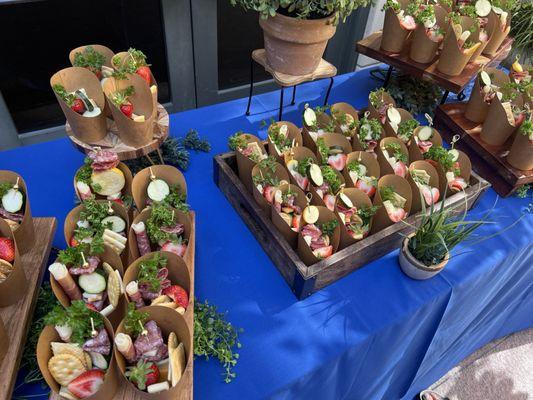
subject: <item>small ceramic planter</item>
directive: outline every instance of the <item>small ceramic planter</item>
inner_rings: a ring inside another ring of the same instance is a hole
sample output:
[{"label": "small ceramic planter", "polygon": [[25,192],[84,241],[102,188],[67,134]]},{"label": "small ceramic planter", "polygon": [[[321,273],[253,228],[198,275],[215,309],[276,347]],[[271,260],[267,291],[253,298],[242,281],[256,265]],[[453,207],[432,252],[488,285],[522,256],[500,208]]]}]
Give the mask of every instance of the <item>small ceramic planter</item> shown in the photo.
[{"label": "small ceramic planter", "polygon": [[429,267],[417,260],[410,252],[408,248],[409,239],[415,235],[412,234],[406,237],[402,243],[402,247],[399,254],[399,263],[402,271],[411,278],[417,280],[425,280],[433,277],[443,270],[449,259],[449,255],[448,253],[443,261],[436,265],[429,266]]}]

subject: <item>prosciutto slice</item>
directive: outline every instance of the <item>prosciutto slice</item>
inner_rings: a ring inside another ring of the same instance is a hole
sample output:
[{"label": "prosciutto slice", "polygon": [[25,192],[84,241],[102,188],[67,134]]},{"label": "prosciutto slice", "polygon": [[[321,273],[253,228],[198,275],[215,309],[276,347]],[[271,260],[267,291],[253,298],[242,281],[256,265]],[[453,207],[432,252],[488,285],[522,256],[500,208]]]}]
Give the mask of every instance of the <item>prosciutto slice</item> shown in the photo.
[{"label": "prosciutto slice", "polygon": [[88,157],[93,160],[91,167],[94,171],[102,171],[114,168],[119,164],[118,156],[115,152],[108,150],[97,150],[99,151],[94,151],[88,154]]},{"label": "prosciutto slice", "polygon": [[99,258],[95,256],[91,256],[87,258],[87,260],[88,266],[86,267],[81,266],[75,267],[70,267],[69,271],[71,275],[81,275],[93,273],[97,268],[100,262]]},{"label": "prosciutto slice", "polygon": [[304,236],[309,236],[314,240],[319,238],[322,234],[321,230],[315,225],[313,224],[307,224],[302,228],[301,233]]},{"label": "prosciutto slice", "polygon": [[84,351],[98,353],[104,355],[109,355],[111,348],[109,337],[107,331],[103,328],[99,331],[97,336],[85,342],[82,347]]},{"label": "prosciutto slice", "polygon": [[21,222],[23,219],[23,214],[19,213],[11,213],[7,211],[2,207],[0,205],[0,216],[3,218],[16,222]]},{"label": "prosciutto slice", "polygon": [[174,234],[179,235],[183,233],[184,231],[184,225],[179,223],[174,224],[176,225],[170,226],[164,226],[160,228],[161,230],[162,231],[169,234]]}]

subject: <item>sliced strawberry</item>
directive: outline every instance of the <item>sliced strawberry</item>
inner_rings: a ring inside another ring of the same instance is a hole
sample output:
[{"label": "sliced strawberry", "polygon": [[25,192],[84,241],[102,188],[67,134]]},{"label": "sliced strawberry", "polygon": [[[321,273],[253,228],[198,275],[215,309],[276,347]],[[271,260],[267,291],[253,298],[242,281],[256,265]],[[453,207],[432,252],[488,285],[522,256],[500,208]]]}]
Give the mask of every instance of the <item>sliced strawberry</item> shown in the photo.
[{"label": "sliced strawberry", "polygon": [[448,183],[449,188],[453,191],[455,192],[464,190],[465,189],[467,185],[465,180],[461,177],[456,177],[455,179],[449,182]]},{"label": "sliced strawberry", "polygon": [[85,111],[85,105],[81,99],[77,98],[76,98],[71,106],[71,109],[76,112],[80,114],[83,114]]},{"label": "sliced strawberry", "polygon": [[416,23],[413,17],[409,15],[406,15],[401,21],[400,19],[400,24],[404,29],[408,30],[412,30],[416,29]]},{"label": "sliced strawberry", "polygon": [[163,290],[162,294],[168,296],[177,304],[185,309],[186,309],[189,303],[189,298],[187,293],[184,288],[178,285],[173,285]]},{"label": "sliced strawberry", "polygon": [[121,111],[126,117],[131,118],[133,113],[133,105],[130,103],[126,103],[128,104],[124,104],[120,105],[120,109]]},{"label": "sliced strawberry", "polygon": [[426,153],[432,146],[434,144],[430,141],[418,141],[418,143],[417,144],[422,154]]},{"label": "sliced strawberry", "polygon": [[329,210],[334,211],[335,206],[336,198],[335,196],[330,194],[326,194],[323,199],[324,202],[326,206]]},{"label": "sliced strawberry", "polygon": [[327,258],[332,255],[333,251],[333,248],[330,244],[329,246],[323,247],[320,248],[313,251],[314,256],[320,259],[324,259]]},{"label": "sliced strawberry", "polygon": [[291,226],[294,231],[299,232],[301,229],[302,223],[301,225],[302,220],[302,216],[298,214],[294,214],[292,218],[292,222]]},{"label": "sliced strawberry", "polygon": [[151,72],[149,67],[147,66],[141,66],[136,70],[136,74],[137,74],[143,78],[148,84],[149,86],[151,83]]},{"label": "sliced strawberry", "polygon": [[347,158],[346,154],[341,153],[339,154],[329,156],[327,163],[333,168],[337,170],[338,171],[342,171],[345,167]]},{"label": "sliced strawberry", "polygon": [[524,122],[525,118],[526,118],[525,113],[522,112],[516,116],[515,117],[515,127],[520,127],[520,125]]},{"label": "sliced strawberry", "polygon": [[355,187],[361,190],[365,193],[370,197],[371,197],[375,194],[376,190],[376,188],[369,182],[365,180],[360,179],[356,181]]},{"label": "sliced strawberry", "polygon": [[128,380],[136,385],[138,389],[142,390],[146,390],[147,387],[154,384],[158,382],[160,377],[160,372],[158,366],[153,362],[147,362],[141,358],[136,365],[128,369],[125,374]]},{"label": "sliced strawberry", "polygon": [[439,190],[437,188],[433,188],[429,186],[426,185],[425,184],[421,190],[426,203],[428,206],[434,204],[439,201],[440,194]]},{"label": "sliced strawberry", "polygon": [[163,251],[167,251],[176,254],[180,257],[183,257],[186,251],[187,247],[186,243],[181,243],[169,241],[167,241],[162,245],[161,250]]},{"label": "sliced strawberry", "polygon": [[6,237],[0,237],[0,259],[2,259],[10,263],[14,262],[15,256],[15,251],[14,242],[10,239]]},{"label": "sliced strawberry", "polygon": [[67,388],[69,391],[71,393],[78,398],[82,399],[90,396],[96,393],[104,382],[104,378],[105,374],[104,371],[95,369],[84,372],[68,384]]},{"label": "sliced strawberry", "polygon": [[407,173],[407,166],[401,161],[397,161],[394,167],[394,173],[397,175],[405,178],[405,177]]},{"label": "sliced strawberry", "polygon": [[407,215],[406,211],[402,208],[395,208],[393,212],[392,213],[388,213],[390,220],[394,222],[398,222],[404,219]]},{"label": "sliced strawberry", "polygon": [[86,307],[91,310],[97,312],[98,312],[98,310],[96,306],[94,304],[90,303],[86,303]]},{"label": "sliced strawberry", "polygon": [[302,190],[306,191],[308,188],[309,183],[309,179],[305,176],[303,176],[297,173],[296,173],[293,175],[298,185]]},{"label": "sliced strawberry", "polygon": [[274,200],[274,195],[276,188],[273,186],[265,186],[265,187],[263,190],[263,196],[269,204],[272,204]]}]

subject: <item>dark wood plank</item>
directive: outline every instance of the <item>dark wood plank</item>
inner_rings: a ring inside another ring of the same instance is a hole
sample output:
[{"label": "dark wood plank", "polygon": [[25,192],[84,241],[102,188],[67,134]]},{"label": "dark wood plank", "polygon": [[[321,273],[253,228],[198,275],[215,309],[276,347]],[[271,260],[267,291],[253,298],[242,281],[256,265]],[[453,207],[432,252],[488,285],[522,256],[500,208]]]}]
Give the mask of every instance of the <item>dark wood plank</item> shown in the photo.
[{"label": "dark wood plank", "polygon": [[436,84],[444,89],[454,93],[459,93],[474,78],[481,68],[482,65],[494,66],[499,64],[507,55],[510,51],[513,39],[508,36],[503,43],[493,57],[479,56],[475,61],[468,64],[459,76],[452,77],[439,72],[436,68],[438,58],[427,64],[421,64],[414,61],[409,58],[409,42],[401,53],[390,53],[380,49],[382,32],[378,31],[363,39],[357,43],[357,51],[362,54],[387,64],[406,73],[427,81],[432,82]]},{"label": "dark wood plank", "polygon": [[56,218],[34,218],[35,240],[33,248],[22,256],[23,266],[28,283],[26,288],[19,288],[27,293],[16,303],[7,307],[0,308],[0,316],[4,323],[10,341],[8,351],[2,363],[0,370],[0,399],[5,400],[11,399],[11,394],[13,390],[19,368],[22,352],[35,306],[39,288],[41,284],[57,224]]}]

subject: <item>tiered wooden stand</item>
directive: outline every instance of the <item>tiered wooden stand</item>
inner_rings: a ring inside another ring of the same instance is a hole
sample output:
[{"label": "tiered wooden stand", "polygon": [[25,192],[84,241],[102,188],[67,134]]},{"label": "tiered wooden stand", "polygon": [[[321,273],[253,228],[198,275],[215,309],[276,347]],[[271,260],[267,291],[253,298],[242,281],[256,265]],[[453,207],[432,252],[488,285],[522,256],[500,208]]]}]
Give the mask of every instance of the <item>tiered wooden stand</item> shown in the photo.
[{"label": "tiered wooden stand", "polygon": [[455,145],[469,156],[478,173],[490,182],[497,193],[501,196],[506,197],[510,195],[521,186],[533,182],[533,170],[527,171],[518,170],[510,165],[506,160],[506,156],[514,138],[514,135],[503,146],[493,146],[486,143],[479,136],[483,124],[472,122],[464,117],[466,103],[451,103],[439,106],[436,110],[434,123],[435,127],[449,143],[454,135],[458,135],[462,138]]},{"label": "tiered wooden stand", "polygon": [[32,249],[21,257],[27,281],[27,287],[19,288],[27,294],[16,303],[6,307],[0,308],[0,315],[4,323],[10,341],[8,351],[2,363],[0,370],[0,400],[8,400],[12,398],[12,393],[19,368],[23,349],[35,306],[38,293],[48,259],[57,223],[56,218],[33,218],[35,233],[35,242]]},{"label": "tiered wooden stand", "polygon": [[[315,264],[308,266],[303,263],[294,249],[290,246],[271,221],[270,216],[263,211],[238,177],[235,152],[229,152],[214,157],[214,181],[241,217],[266,252],[298,299],[303,299],[365,265],[379,258],[393,250],[398,249],[403,238],[400,234],[407,235],[415,230],[408,225],[401,223],[395,224],[335,253],[330,257]],[[470,185],[465,191],[448,197],[445,202],[446,207],[459,212],[473,207],[479,198],[488,188],[491,184],[472,172]],[[413,225],[420,217],[420,213],[405,219],[408,224]]]}]

